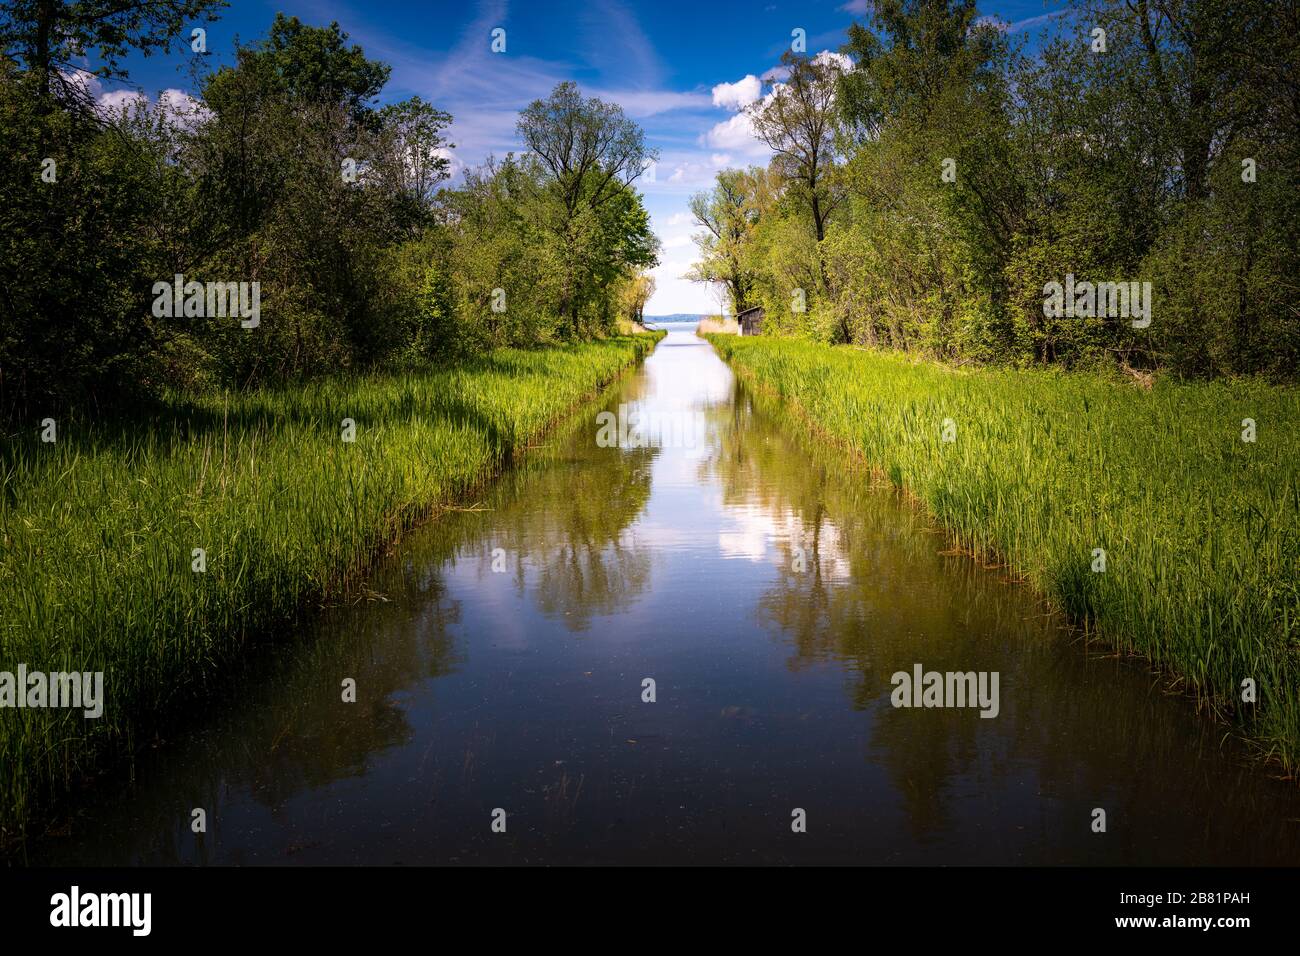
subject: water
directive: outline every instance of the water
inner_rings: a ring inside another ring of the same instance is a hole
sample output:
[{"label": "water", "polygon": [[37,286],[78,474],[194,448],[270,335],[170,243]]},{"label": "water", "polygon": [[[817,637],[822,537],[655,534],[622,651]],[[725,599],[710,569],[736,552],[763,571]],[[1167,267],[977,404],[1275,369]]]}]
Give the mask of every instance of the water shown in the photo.
[{"label": "water", "polygon": [[[600,448],[592,408],[482,494],[474,509],[450,514],[404,539],[350,603],[327,610],[233,678],[229,694],[129,768],[86,791],[64,832],[30,847],[29,863],[402,864],[452,863],[1293,864],[1300,861],[1300,798],[1294,785],[1274,780],[1143,666],[1084,645],[1025,588],[957,553],[924,516],[834,453],[803,444],[774,408],[760,408],[689,326],[675,327],[653,355],[606,397],[609,411],[629,404],[662,421],[703,423],[696,447]],[[986,720],[974,709],[894,709],[890,676],[919,662],[927,670],[998,671],[1000,713]],[[206,810],[208,833],[191,833],[192,808]],[[341,702],[341,681],[356,679],[357,703]],[[1106,833],[1092,833],[1094,807],[1106,811]],[[807,832],[791,832],[795,809],[806,811]],[[655,680],[656,702],[642,702],[644,678]],[[491,830],[495,809],[506,811],[506,832]]]}]

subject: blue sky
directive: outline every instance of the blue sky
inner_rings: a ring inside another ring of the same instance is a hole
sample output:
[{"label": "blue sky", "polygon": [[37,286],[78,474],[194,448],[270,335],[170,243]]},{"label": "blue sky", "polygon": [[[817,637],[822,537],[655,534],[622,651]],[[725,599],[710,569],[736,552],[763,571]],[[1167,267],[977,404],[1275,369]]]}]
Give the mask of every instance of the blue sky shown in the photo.
[{"label": "blue sky", "polygon": [[[849,24],[862,16],[867,0],[585,0],[468,0],[416,3],[391,0],[234,0],[215,24],[206,25],[209,61],[231,62],[235,36],[247,43],[263,35],[278,10],[318,26],[335,20],[370,57],[389,63],[393,73],[382,99],[395,100],[417,94],[453,114],[454,169],[520,148],[514,129],[518,111],[562,80],[576,80],[585,93],[616,102],[646,130],[648,143],[661,153],[652,180],[639,183],[663,247],[661,265],[655,271],[658,290],[646,310],[650,314],[720,311],[715,291],[681,279],[695,255],[687,202],[691,194],[707,187],[718,169],[766,162],[767,151],[750,136],[739,107],[758,94],[760,78],[777,63],[795,28],[805,30],[808,53],[839,49]],[[170,55],[128,60],[131,86],[154,98],[163,90],[191,90],[189,47]],[[980,5],[981,13],[999,18],[1014,32],[1037,32],[1050,26],[1062,0],[998,0]],[[491,52],[492,30],[506,29],[506,52]],[[103,96],[126,96],[126,89],[103,89]]]}]

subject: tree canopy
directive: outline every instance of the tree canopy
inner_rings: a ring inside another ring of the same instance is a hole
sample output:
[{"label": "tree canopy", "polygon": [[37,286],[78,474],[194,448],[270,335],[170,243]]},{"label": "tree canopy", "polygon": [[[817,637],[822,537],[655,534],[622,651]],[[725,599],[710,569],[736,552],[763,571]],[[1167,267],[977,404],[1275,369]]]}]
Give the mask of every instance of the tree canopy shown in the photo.
[{"label": "tree canopy", "polygon": [[[691,277],[726,285],[734,309],[753,302],[766,307],[766,329],[914,351],[949,359],[1169,370],[1186,375],[1260,374],[1294,378],[1299,358],[1300,199],[1300,24],[1293,4],[1256,4],[1248,10],[1226,0],[1077,0],[1037,48],[978,14],[974,0],[874,0],[865,19],[850,26],[839,58],[785,55],[786,74],[751,111],[756,133],[772,150],[776,192],[751,223],[735,218],[737,172],[720,172],[714,190],[693,202],[702,251]],[[1149,297],[1150,321],[1114,309],[1057,316],[1044,304],[1049,289],[1076,283],[1085,291],[1120,289]]]},{"label": "tree canopy", "polygon": [[[10,416],[39,407],[146,400],[165,391],[241,387],[383,365],[454,360],[483,349],[610,334],[620,318],[639,316],[658,245],[634,181],[652,158],[640,129],[617,108],[563,84],[519,115],[524,151],[467,170],[453,187],[452,116],[420,98],[383,101],[390,67],[368,57],[335,23],[320,27],[277,14],[264,37],[236,48],[234,62],[201,76],[193,108],[152,100],[109,112],[88,99],[52,96],[41,88],[78,45],[98,37],[103,75],[123,76],[114,52],[165,47],[211,4],[19,3],[6,8],[0,74],[0,365],[0,414]],[[260,319],[250,328],[220,309],[154,309],[156,283],[170,284],[180,274],[184,283],[259,290]],[[38,57],[34,38],[50,29],[55,37]]]}]

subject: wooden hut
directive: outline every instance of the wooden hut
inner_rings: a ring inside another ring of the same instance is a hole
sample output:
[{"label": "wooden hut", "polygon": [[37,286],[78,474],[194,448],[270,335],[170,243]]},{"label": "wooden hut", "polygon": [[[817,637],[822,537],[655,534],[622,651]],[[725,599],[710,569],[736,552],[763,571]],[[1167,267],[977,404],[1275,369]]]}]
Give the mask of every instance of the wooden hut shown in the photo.
[{"label": "wooden hut", "polygon": [[736,317],[739,328],[738,334],[743,336],[760,334],[764,313],[763,307],[753,307],[740,312]]}]

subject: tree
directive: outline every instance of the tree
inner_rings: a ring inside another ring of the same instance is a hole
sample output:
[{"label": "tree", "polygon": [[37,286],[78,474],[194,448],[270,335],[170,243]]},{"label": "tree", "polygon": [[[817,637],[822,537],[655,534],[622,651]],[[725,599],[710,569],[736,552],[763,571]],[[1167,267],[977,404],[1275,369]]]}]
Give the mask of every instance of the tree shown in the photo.
[{"label": "tree", "polygon": [[86,96],[82,88],[64,78],[64,71],[71,71],[78,57],[93,50],[100,64],[92,73],[102,78],[126,78],[120,62],[132,48],[147,54],[160,50],[168,51],[182,31],[196,23],[216,20],[215,10],[226,6],[225,0],[43,0],[11,0],[0,8],[0,49],[21,59],[28,71],[34,75],[42,100],[54,92],[64,99]]},{"label": "tree", "polygon": [[838,77],[840,114],[861,143],[877,136],[885,123],[923,124],[934,111],[942,93],[958,77],[970,77],[989,57],[988,45],[999,35],[994,28],[979,29],[975,0],[873,0],[869,27],[856,23],[850,25],[845,50],[855,61],[854,69]]},{"label": "tree", "polygon": [[723,170],[717,174],[715,185],[708,191],[695,194],[689,201],[695,224],[706,230],[694,237],[702,256],[686,276],[692,281],[721,284],[725,290],[734,315],[751,307],[751,293],[754,280],[753,272],[745,261],[745,248],[772,192],[766,171],[759,167],[746,170]]},{"label": "tree", "polygon": [[652,274],[646,273],[639,273],[631,278],[627,283],[622,296],[622,307],[625,317],[630,321],[639,325],[644,325],[644,311],[647,303],[654,293],[656,288],[656,281]]},{"label": "tree", "polygon": [[608,104],[594,97],[584,99],[575,83],[565,82],[558,84],[546,100],[535,100],[520,114],[516,129],[531,152],[550,174],[549,189],[559,206],[552,228],[563,248],[566,266],[564,304],[574,335],[579,334],[583,275],[579,262],[585,257],[580,247],[582,235],[592,233],[593,221],[601,207],[628,189],[658,155],[646,147],[642,130],[615,104]]},{"label": "tree", "polygon": [[958,344],[991,352],[1009,343],[988,341],[1001,316],[1003,274],[1025,206],[1022,169],[1011,161],[1010,96],[1006,90],[1012,58],[1003,34],[992,24],[978,21],[974,0],[880,0],[872,4],[868,25],[852,24],[844,51],[854,59],[854,70],[840,75],[837,101],[844,161],[840,177],[848,198],[843,217],[850,227],[827,252],[833,302],[842,322],[853,321],[857,338],[949,356]]},{"label": "tree", "polygon": [[[257,350],[246,349],[236,327],[217,325],[209,333],[224,376],[241,382],[317,373],[349,364],[378,362],[393,351],[405,323],[380,308],[388,300],[379,287],[386,248],[412,234],[426,210],[427,197],[414,198],[406,189],[406,163],[394,155],[402,143],[438,134],[447,117],[424,104],[399,104],[386,115],[371,106],[389,74],[388,66],[370,59],[334,24],[319,28],[279,15],[264,38],[237,49],[236,63],[207,76],[201,91],[211,114],[185,156],[201,198],[197,213],[204,225],[202,246],[191,250],[190,267],[220,276],[231,275],[261,282],[266,307]],[[422,171],[427,186],[440,167],[435,156]]]},{"label": "tree", "polygon": [[327,27],[314,27],[303,23],[297,18],[277,14],[265,39],[253,45],[238,48],[236,67],[223,68],[209,78],[204,87],[204,97],[213,108],[220,110],[226,106],[227,90],[237,73],[254,78],[256,91],[263,97],[282,96],[303,102],[338,104],[348,111],[354,120],[373,127],[376,119],[370,104],[387,82],[392,69],[384,63],[367,59],[360,45],[346,46],[348,37],[334,21]]},{"label": "tree", "polygon": [[416,228],[424,222],[431,209],[436,187],[450,177],[450,162],[445,152],[456,145],[447,141],[442,132],[451,124],[451,114],[438,110],[417,96],[404,101],[386,106],[378,113],[381,128],[380,165],[382,174],[389,178],[393,188],[402,196],[407,206],[412,228]]},{"label": "tree", "polygon": [[1206,195],[1209,175],[1216,150],[1249,123],[1249,113],[1262,107],[1260,99],[1246,95],[1245,70],[1261,29],[1270,17],[1265,5],[1243,5],[1215,0],[1169,0],[1152,4],[1147,0],[1136,0],[1122,4],[1089,3],[1103,21],[1139,35],[1143,55],[1139,63],[1169,126],[1183,188],[1189,198],[1198,199]]},{"label": "tree", "polygon": [[835,90],[844,66],[835,54],[810,57],[788,51],[781,58],[787,73],[785,81],[773,80],[770,94],[751,105],[748,111],[755,133],[775,154],[774,162],[779,172],[798,192],[808,205],[817,241],[824,239],[827,220],[838,201],[830,177],[835,157]]},{"label": "tree", "polygon": [[598,230],[584,249],[585,268],[592,297],[601,298],[600,315],[608,326],[612,317],[609,312],[607,292],[612,292],[620,281],[634,279],[640,270],[651,268],[658,263],[659,242],[650,225],[649,215],[637,193],[629,187],[622,187],[600,210],[597,218]]}]

